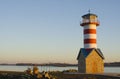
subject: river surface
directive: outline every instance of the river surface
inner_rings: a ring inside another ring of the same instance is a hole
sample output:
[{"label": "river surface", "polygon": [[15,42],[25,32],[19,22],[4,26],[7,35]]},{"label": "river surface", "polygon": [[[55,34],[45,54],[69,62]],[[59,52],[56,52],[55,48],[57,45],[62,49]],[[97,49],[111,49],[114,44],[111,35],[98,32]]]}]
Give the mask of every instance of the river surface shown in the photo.
[{"label": "river surface", "polygon": [[[40,72],[41,71],[60,71],[72,69],[76,69],[77,71],[77,67],[76,66],[72,67],[67,66],[69,67],[62,67],[48,66],[38,66]],[[0,71],[24,71],[28,68],[32,68],[34,66],[12,66],[4,65],[0,65]],[[105,73],[120,73],[120,67],[105,67],[104,70]]]}]

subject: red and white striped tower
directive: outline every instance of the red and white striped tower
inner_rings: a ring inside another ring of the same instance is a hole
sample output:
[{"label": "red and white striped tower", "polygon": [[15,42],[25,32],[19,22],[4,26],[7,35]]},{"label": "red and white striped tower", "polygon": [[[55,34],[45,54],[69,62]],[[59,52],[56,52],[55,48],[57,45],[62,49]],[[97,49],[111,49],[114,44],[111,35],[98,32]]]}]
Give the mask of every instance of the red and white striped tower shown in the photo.
[{"label": "red and white striped tower", "polygon": [[87,49],[93,48],[97,48],[97,44],[96,35],[96,27],[99,26],[99,21],[97,19],[97,15],[90,13],[87,14],[82,16],[83,20],[82,18],[82,21],[80,25],[84,28],[84,48]]}]

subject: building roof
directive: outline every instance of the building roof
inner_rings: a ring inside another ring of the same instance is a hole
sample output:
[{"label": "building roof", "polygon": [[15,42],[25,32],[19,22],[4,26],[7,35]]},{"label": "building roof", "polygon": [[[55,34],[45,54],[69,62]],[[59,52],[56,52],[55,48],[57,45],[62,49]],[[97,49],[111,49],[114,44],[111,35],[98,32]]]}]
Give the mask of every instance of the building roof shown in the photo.
[{"label": "building roof", "polygon": [[94,48],[89,49],[81,48],[77,58],[77,61],[79,59],[81,52],[85,58],[91,53],[91,51],[95,50],[102,59],[104,59],[104,57],[100,49],[96,48],[98,49]]},{"label": "building roof", "polygon": [[93,16],[96,16],[97,18],[97,15],[92,13],[90,13],[83,15],[82,18]]}]

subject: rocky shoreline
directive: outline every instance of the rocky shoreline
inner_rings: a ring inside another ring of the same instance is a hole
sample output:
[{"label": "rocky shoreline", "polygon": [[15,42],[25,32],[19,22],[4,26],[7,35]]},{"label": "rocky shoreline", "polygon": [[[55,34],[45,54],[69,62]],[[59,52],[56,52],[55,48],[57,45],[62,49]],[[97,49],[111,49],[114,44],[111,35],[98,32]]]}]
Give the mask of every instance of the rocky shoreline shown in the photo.
[{"label": "rocky shoreline", "polygon": [[29,68],[26,70],[22,72],[12,71],[0,71],[0,79],[118,79],[120,78],[120,74],[112,73],[103,73],[99,74],[95,73],[94,74],[90,73],[92,74],[84,73],[78,73],[77,70],[72,69],[61,71],[50,71],[46,72],[44,71],[40,72],[37,66],[33,66],[32,70],[31,68]]},{"label": "rocky shoreline", "polygon": [[52,71],[46,72],[42,71],[44,72],[40,72],[37,66],[34,66],[33,69],[28,68],[28,69],[23,72],[11,71],[0,71],[0,79],[63,79],[64,78],[63,73],[66,72],[77,72],[77,70],[70,70],[72,69],[63,71],[59,72],[61,71]]}]

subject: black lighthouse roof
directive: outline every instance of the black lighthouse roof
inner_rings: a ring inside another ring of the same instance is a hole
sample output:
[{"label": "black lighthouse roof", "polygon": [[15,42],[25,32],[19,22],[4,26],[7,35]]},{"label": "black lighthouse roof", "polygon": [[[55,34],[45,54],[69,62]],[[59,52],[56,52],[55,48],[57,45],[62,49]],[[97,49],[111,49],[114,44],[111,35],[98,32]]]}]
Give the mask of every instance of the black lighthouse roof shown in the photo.
[{"label": "black lighthouse roof", "polygon": [[83,15],[82,18],[93,16],[96,16],[97,18],[97,15],[92,13],[90,13]]}]

